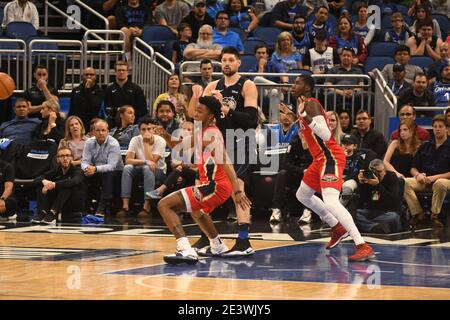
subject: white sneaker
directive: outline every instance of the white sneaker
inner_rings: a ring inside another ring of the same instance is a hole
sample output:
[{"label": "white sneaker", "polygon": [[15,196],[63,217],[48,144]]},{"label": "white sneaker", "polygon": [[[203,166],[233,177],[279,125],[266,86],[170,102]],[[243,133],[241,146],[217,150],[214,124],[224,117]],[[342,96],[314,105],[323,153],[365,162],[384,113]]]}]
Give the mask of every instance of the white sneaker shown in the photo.
[{"label": "white sneaker", "polygon": [[282,217],[281,210],[277,208],[273,208],[275,209],[272,209],[272,214],[270,218],[269,222],[280,222]]},{"label": "white sneaker", "polygon": [[0,216],[0,222],[12,222],[17,221],[17,214],[15,214],[11,216]]},{"label": "white sneaker", "polygon": [[223,243],[213,247],[211,246],[209,246],[199,249],[197,252],[199,256],[211,257],[212,256],[219,256],[223,253],[229,251],[229,248]]},{"label": "white sneaker", "polygon": [[299,219],[298,222],[300,223],[304,223],[308,224],[309,223],[312,221],[312,213],[309,209],[305,208],[302,215]]},{"label": "white sneaker", "polygon": [[178,250],[173,254],[164,256],[164,261],[169,264],[182,264],[180,263],[194,264],[198,262],[198,256],[196,251],[191,247],[191,248],[184,250]]}]

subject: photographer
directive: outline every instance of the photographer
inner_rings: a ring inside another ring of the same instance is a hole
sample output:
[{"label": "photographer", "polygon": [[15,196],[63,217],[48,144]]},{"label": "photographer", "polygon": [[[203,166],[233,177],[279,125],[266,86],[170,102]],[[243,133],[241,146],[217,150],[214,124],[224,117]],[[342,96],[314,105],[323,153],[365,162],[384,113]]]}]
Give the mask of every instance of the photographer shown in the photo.
[{"label": "photographer", "polygon": [[379,159],[374,159],[369,164],[369,170],[360,170],[358,177],[359,183],[358,191],[360,195],[360,201],[357,211],[357,224],[362,232],[379,233],[385,233],[398,232],[401,228],[399,211],[399,207],[401,200],[399,193],[399,181],[395,173],[387,171],[383,161]]}]

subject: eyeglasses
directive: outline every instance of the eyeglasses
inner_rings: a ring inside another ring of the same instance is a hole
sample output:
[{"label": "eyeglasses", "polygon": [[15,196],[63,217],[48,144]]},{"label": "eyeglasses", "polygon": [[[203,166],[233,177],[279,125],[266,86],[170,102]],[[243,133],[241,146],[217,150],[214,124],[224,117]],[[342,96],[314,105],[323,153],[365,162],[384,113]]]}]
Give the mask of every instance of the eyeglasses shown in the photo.
[{"label": "eyeglasses", "polygon": [[200,32],[202,33],[198,33],[201,35],[212,35],[212,33]]},{"label": "eyeglasses", "polygon": [[411,116],[414,114],[412,113],[401,113],[398,115],[403,116]]}]

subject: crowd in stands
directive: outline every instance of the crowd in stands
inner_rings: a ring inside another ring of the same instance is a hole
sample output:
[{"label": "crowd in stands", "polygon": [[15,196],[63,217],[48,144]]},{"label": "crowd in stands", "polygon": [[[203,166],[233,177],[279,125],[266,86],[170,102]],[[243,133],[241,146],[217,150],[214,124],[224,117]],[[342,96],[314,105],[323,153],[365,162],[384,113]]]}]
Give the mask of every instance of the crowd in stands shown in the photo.
[{"label": "crowd in stands", "polygon": [[[115,81],[105,88],[97,84],[97,74],[102,71],[89,66],[84,69],[82,81],[71,93],[69,114],[61,114],[58,91],[48,85],[48,69],[42,65],[34,66],[34,84],[15,100],[14,118],[0,124],[1,176],[0,216],[7,219],[13,217],[19,205],[13,196],[13,183],[18,171],[15,162],[6,162],[8,151],[19,144],[18,158],[32,141],[51,140],[57,145],[50,171],[41,173],[33,180],[38,189],[38,210],[32,221],[36,223],[55,223],[59,213],[80,214],[88,211],[93,199],[99,202],[92,212],[102,217],[113,212],[122,217],[130,216],[135,200],[141,203],[140,217],[150,215],[152,202],[175,189],[194,184],[196,174],[189,155],[181,154],[177,160],[168,155],[165,140],[155,134],[155,126],[161,126],[178,140],[194,130],[188,113],[189,95],[182,84],[191,81],[206,87],[211,81],[215,62],[219,62],[223,47],[234,47],[242,54],[246,53],[243,39],[253,37],[256,29],[267,21],[280,30],[273,47],[264,43],[254,47],[255,64],[248,71],[262,74],[253,78],[256,83],[292,84],[292,89],[262,90],[265,105],[261,105],[258,130],[265,128],[273,134],[259,145],[288,147],[276,179],[270,222],[277,223],[286,216],[286,189],[296,189],[311,158],[299,131],[295,108],[286,101],[290,93],[295,102],[298,82],[283,76],[266,76],[262,73],[285,73],[299,70],[316,74],[330,74],[321,82],[327,85],[345,85],[325,91],[322,98],[327,109],[337,111],[326,114],[335,139],[343,146],[347,157],[341,201],[352,208],[356,221],[364,232],[385,233],[396,232],[404,228],[405,211],[401,204],[404,198],[413,225],[420,226],[428,217],[417,197],[417,192],[432,192],[432,200],[429,218],[434,227],[442,227],[439,217],[450,185],[450,110],[430,112],[414,108],[431,106],[450,107],[450,34],[445,34],[432,14],[442,14],[441,1],[414,0],[407,14],[399,12],[392,1],[311,1],[291,0],[274,2],[266,0],[267,17],[256,9],[256,3],[240,0],[221,1],[217,0],[166,0],[161,2],[144,0],[92,1],[92,7],[107,17],[111,28],[122,30],[125,36],[125,61],[115,62]],[[132,38],[141,36],[145,26],[166,25],[179,39],[173,43],[170,59],[176,64],[186,61],[199,62],[189,71],[200,71],[202,76],[182,79],[176,73],[167,78],[167,89],[148,105],[142,88],[129,79],[129,66],[132,59]],[[397,99],[399,126],[388,139],[373,127],[373,115],[366,106],[367,94],[362,77],[339,78],[332,75],[370,75],[374,80],[379,72],[365,69],[371,46],[378,38],[396,44],[392,62],[378,69]],[[30,1],[14,0],[4,8],[3,28],[11,21],[27,21],[39,28],[36,8]],[[378,5],[382,13],[390,15],[392,28],[380,31],[369,24],[369,5]],[[414,56],[430,57],[434,62],[426,68],[410,63]],[[418,117],[431,115],[433,119],[429,131],[415,123]],[[311,213],[306,207],[299,222],[311,222]],[[269,126],[265,126],[264,113],[269,113]]]}]

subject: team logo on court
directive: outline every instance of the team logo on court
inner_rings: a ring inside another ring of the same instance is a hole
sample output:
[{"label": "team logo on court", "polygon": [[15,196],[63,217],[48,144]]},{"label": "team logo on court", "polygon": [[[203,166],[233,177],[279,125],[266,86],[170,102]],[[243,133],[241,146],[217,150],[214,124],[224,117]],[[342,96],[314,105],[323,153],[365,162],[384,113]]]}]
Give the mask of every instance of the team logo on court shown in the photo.
[{"label": "team logo on court", "polygon": [[338,181],[338,178],[334,175],[329,174],[325,175],[320,179],[324,182],[334,182]]},{"label": "team logo on court", "polygon": [[201,202],[202,198],[202,194],[200,190],[196,187],[194,187],[192,188],[193,192],[193,195],[196,200],[200,202]]}]

